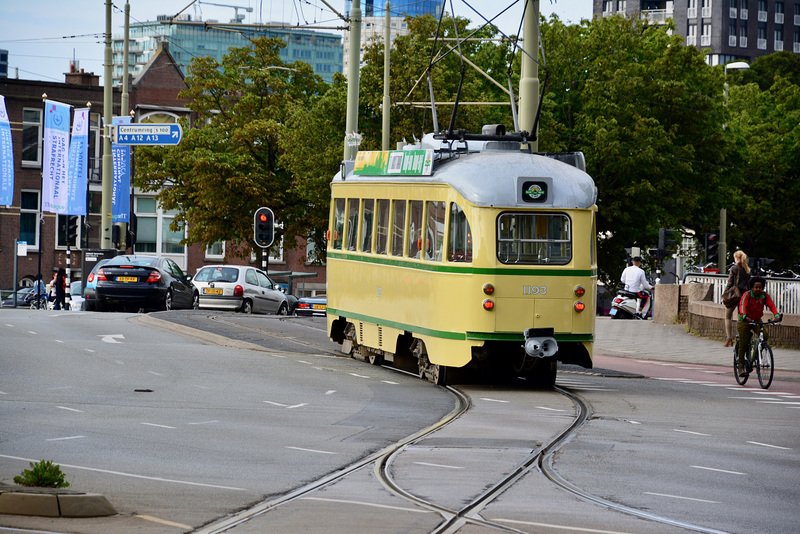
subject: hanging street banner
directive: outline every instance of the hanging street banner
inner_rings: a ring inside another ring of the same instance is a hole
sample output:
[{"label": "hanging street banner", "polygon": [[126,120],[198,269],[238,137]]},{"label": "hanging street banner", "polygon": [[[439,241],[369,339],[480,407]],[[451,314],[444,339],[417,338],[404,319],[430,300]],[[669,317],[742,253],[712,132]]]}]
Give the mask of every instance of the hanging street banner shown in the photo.
[{"label": "hanging street banner", "polygon": [[75,109],[73,121],[72,137],[69,145],[67,187],[67,206],[64,214],[86,216],[88,157],[88,146],[89,108]]},{"label": "hanging street banner", "polygon": [[433,149],[422,149],[420,150],[383,151],[359,151],[356,156],[354,170],[354,174],[359,175],[432,175]]},{"label": "hanging street banner", "polygon": [[180,125],[176,123],[164,124],[136,123],[134,124],[123,124],[117,125],[114,129],[114,143],[121,145],[175,145],[179,144],[182,138],[182,129]]},{"label": "hanging street banner", "polygon": [[13,202],[14,184],[14,175],[13,152],[10,123],[4,101],[4,97],[0,94],[0,205],[10,206]]},{"label": "hanging street banner", "polygon": [[[130,146],[114,143],[112,145],[113,169],[112,202],[112,222],[130,223],[131,162],[131,151]],[[114,133],[121,126],[129,125],[132,119],[130,116],[112,117],[112,124]]]},{"label": "hanging street banner", "polygon": [[65,213],[67,205],[67,166],[69,135],[69,122],[70,106],[55,101],[45,100],[44,113],[44,152],[42,172],[42,210],[57,213]]}]

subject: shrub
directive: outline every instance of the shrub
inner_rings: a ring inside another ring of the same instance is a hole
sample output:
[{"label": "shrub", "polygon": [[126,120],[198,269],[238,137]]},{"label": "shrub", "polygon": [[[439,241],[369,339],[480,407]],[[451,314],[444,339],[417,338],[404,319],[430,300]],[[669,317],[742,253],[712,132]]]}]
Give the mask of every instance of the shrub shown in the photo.
[{"label": "shrub", "polygon": [[14,482],[19,485],[26,486],[57,488],[67,487],[70,485],[65,479],[65,475],[61,470],[59,465],[49,461],[42,460],[36,463],[30,462],[31,469],[24,469],[21,475],[14,477]]}]

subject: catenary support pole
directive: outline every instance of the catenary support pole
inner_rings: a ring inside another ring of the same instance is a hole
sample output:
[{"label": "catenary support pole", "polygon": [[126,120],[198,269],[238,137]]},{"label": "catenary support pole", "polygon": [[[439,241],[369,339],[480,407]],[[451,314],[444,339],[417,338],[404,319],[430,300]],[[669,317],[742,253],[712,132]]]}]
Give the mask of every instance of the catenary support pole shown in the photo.
[{"label": "catenary support pole", "polygon": [[390,138],[390,64],[391,40],[391,2],[387,1],[385,4],[385,18],[384,41],[384,93],[383,97],[382,150],[389,150]]},{"label": "catenary support pole", "polygon": [[360,0],[356,0],[352,4],[349,16],[350,21],[349,40],[347,109],[344,154],[344,160],[353,160],[357,151],[357,147],[348,143],[346,138],[348,134],[354,134],[358,132],[359,83],[360,67],[360,55],[361,33],[362,14],[360,6]]}]

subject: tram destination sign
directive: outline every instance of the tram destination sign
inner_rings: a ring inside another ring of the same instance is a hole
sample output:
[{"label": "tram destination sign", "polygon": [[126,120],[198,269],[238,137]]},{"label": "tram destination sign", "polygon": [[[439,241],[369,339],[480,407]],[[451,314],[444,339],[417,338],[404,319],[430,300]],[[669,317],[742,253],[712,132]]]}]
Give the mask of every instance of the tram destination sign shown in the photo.
[{"label": "tram destination sign", "polygon": [[356,156],[354,174],[361,175],[432,175],[433,149],[416,149],[414,150],[388,151],[359,151]]},{"label": "tram destination sign", "polygon": [[113,129],[113,142],[119,145],[175,145],[179,144],[182,138],[182,129],[180,124],[152,124],[132,123],[130,124],[118,124]]}]

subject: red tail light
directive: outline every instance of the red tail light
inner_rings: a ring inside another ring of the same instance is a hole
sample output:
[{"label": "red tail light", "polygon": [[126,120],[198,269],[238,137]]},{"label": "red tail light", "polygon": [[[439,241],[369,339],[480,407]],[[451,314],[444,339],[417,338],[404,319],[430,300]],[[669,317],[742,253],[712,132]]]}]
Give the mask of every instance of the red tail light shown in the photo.
[{"label": "red tail light", "polygon": [[311,305],[307,303],[301,302],[302,303],[298,303],[298,308],[305,309],[307,309],[311,308]]},{"label": "red tail light", "polygon": [[615,304],[618,304],[622,302],[624,300],[621,298],[615,298],[614,301]]},{"label": "red tail light", "polygon": [[154,283],[160,281],[162,277],[160,273],[157,271],[152,271],[148,277],[146,281],[148,283]]},{"label": "red tail light", "polygon": [[90,273],[87,279],[87,280],[89,283],[93,282],[95,277],[95,273]]},{"label": "red tail light", "polygon": [[[107,281],[107,279],[104,272],[102,268],[97,271],[96,277],[98,281]],[[92,281],[91,278],[91,274],[90,276],[90,280],[88,281]]]},{"label": "red tail light", "polygon": [[483,308],[488,311],[492,311],[493,310],[495,305],[493,301],[491,299],[487,299],[483,301]]},{"label": "red tail light", "polygon": [[580,312],[584,311],[585,307],[585,304],[581,301],[579,301],[575,303],[574,306],[575,311]]},{"label": "red tail light", "polygon": [[234,289],[234,293],[232,294],[236,297],[240,297],[243,296],[243,287],[240,285],[236,285]]}]

